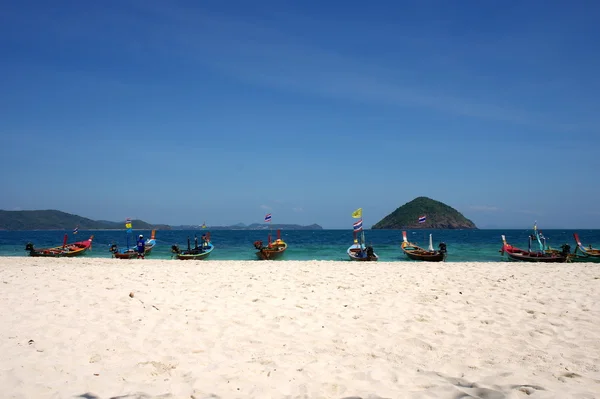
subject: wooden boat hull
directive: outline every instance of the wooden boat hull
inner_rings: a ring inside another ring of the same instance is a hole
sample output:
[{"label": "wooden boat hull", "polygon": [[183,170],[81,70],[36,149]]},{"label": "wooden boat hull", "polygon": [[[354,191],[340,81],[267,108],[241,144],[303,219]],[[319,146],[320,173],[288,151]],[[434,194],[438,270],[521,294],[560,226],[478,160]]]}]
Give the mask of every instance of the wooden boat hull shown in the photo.
[{"label": "wooden boat hull", "polygon": [[265,247],[256,252],[256,256],[257,256],[259,260],[273,260],[280,259],[284,254],[288,247],[286,243],[282,243],[271,248]]},{"label": "wooden boat hull", "polygon": [[600,250],[592,250],[594,251],[587,250],[585,254],[586,257],[600,259]]},{"label": "wooden boat hull", "polygon": [[[576,247],[575,252],[576,255],[589,260],[587,261],[600,261],[600,249],[591,248],[591,246],[587,248],[583,246],[579,238],[578,233],[574,233],[573,235],[575,239],[576,243]],[[579,250],[580,254],[577,253]]]},{"label": "wooden boat hull", "polygon": [[138,257],[138,253],[136,250],[130,249],[132,250],[127,250],[123,252],[121,252],[113,253],[113,257],[119,259],[134,259]]},{"label": "wooden boat hull", "polygon": [[[122,259],[138,259],[138,254],[137,247],[132,247],[123,251],[117,249],[116,244],[111,247],[111,252],[113,252],[113,258]],[[144,256],[149,255],[156,244],[155,240],[148,240],[150,243],[150,245],[145,245]]]},{"label": "wooden boat hull", "polygon": [[401,248],[404,253],[408,258],[412,260],[434,262],[438,262],[445,261],[446,257],[446,253],[438,251],[429,251],[415,245],[407,242],[402,242]]},{"label": "wooden boat hull", "polygon": [[[416,245],[412,243],[407,240],[407,235],[406,231],[403,231],[403,240],[401,244],[401,248],[403,252],[409,259],[413,260],[431,262],[438,262],[445,261],[447,254],[445,250],[446,246],[444,242],[440,244],[440,250],[427,250]],[[430,248],[433,248],[432,243],[432,236],[431,233],[429,237],[430,243]]]},{"label": "wooden boat hull", "polygon": [[379,257],[374,251],[372,256],[368,256],[366,253],[366,248],[361,247],[359,244],[354,244],[348,248],[347,253],[351,261],[378,261]]},{"label": "wooden boat hull", "polygon": [[569,257],[570,261],[585,262],[600,262],[600,256],[591,255],[571,254]]},{"label": "wooden boat hull", "polygon": [[[584,256],[580,254],[572,253],[570,253],[566,255],[566,262],[593,262],[593,260],[590,260],[591,258]],[[564,256],[561,251],[553,249],[549,249],[544,252],[549,255],[560,256]]]},{"label": "wooden boat hull", "polygon": [[509,244],[507,244],[504,236],[502,236],[503,244],[500,252],[507,255],[509,259],[518,261],[527,262],[552,263],[562,263],[567,262],[568,256],[563,255],[559,253],[538,252],[528,251],[522,250]]},{"label": "wooden boat hull", "polygon": [[196,254],[190,253],[183,253],[177,254],[175,255],[176,259],[183,260],[203,260],[207,258],[210,254],[210,252],[207,252],[203,253]]},{"label": "wooden boat hull", "polygon": [[524,251],[520,253],[516,252],[510,252],[506,251],[507,255],[510,259],[519,261],[530,262],[553,263],[563,263],[567,261],[567,257],[563,256],[555,255],[550,255],[542,253],[536,252],[531,252],[531,253]]},{"label": "wooden boat hull", "polygon": [[156,245],[156,240],[154,239],[150,239],[146,242],[144,254],[146,255],[150,254],[152,250]]},{"label": "wooden boat hull", "polygon": [[[138,259],[138,253],[137,246],[127,248],[123,250],[119,250],[117,245],[113,244],[110,249],[113,254],[113,258],[122,259]],[[155,230],[152,230],[151,237],[150,239],[146,240],[145,244],[144,255],[145,256],[150,254],[152,250],[156,245]]]},{"label": "wooden boat hull", "polygon": [[183,250],[178,253],[174,255],[176,259],[183,260],[203,260],[209,257],[213,250],[214,250],[214,246],[210,243],[207,247],[196,249],[187,250]]},{"label": "wooden boat hull", "polygon": [[446,257],[446,253],[442,253],[438,251],[433,251],[433,252],[421,249],[422,250],[416,250],[406,249],[403,247],[402,249],[404,253],[409,259],[413,260],[431,262],[440,262],[445,261]]},{"label": "wooden boat hull", "polygon": [[91,248],[93,237],[92,235],[88,240],[86,240],[60,246],[50,248],[34,249],[32,244],[30,249],[25,249],[29,251],[29,255],[33,257],[73,257],[78,256],[84,254],[87,250]]}]

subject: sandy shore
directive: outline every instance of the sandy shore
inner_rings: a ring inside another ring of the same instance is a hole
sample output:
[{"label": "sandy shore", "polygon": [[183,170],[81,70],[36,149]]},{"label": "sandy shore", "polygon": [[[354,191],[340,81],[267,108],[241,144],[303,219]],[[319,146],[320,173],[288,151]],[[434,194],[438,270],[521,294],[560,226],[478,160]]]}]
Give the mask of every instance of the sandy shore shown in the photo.
[{"label": "sandy shore", "polygon": [[421,263],[277,262],[136,260],[128,261],[89,258],[69,259],[4,258],[0,258],[0,393],[1,398],[136,398],[159,397],[190,398],[376,397],[397,398],[600,398],[600,264],[541,265],[514,263],[475,263],[425,264]]}]

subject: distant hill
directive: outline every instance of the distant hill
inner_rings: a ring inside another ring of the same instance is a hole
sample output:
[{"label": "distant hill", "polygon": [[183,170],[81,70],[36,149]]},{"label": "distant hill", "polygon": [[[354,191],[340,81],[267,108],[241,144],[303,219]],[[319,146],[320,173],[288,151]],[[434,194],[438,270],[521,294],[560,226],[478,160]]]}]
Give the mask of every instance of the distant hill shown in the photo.
[{"label": "distant hill", "polygon": [[[124,222],[98,221],[72,214],[56,210],[7,211],[0,209],[0,230],[70,230],[78,226],[80,230],[125,229]],[[167,230],[171,227],[167,225],[153,225],[140,220],[132,220],[133,229],[148,230],[154,229]]]},{"label": "distant hill", "polygon": [[[76,215],[56,210],[7,211],[0,209],[0,230],[71,230],[77,226],[82,230],[125,230],[125,221],[116,222],[103,220],[94,220]],[[317,224],[305,226],[294,224],[272,224],[274,225],[256,223],[249,225],[239,223],[231,226],[208,226],[206,230],[267,230],[271,229],[292,230],[322,230],[321,226]],[[158,224],[154,225],[141,220],[132,220],[133,230],[199,230],[203,228],[199,225],[191,225],[171,226],[163,224]]]},{"label": "distant hill", "polygon": [[[292,230],[322,230],[323,228],[317,224],[313,224],[305,226],[296,224],[263,224],[255,223],[248,225],[241,223],[229,226],[207,226],[207,230],[267,230],[271,229]],[[172,226],[172,229],[177,230],[198,230],[203,229],[198,225],[183,225],[181,226]]]},{"label": "distant hill", "polygon": [[[459,212],[453,208],[441,202],[425,197],[418,197],[413,200],[403,205],[374,225],[373,224],[372,229],[477,229],[474,223],[465,217]],[[425,214],[426,218],[425,223],[418,223],[418,219]]]}]

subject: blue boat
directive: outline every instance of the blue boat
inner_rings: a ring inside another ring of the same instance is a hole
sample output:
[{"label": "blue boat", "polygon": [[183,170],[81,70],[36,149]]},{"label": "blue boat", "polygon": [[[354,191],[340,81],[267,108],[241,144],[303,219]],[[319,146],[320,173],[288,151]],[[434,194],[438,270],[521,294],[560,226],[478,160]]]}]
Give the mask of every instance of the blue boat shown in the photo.
[{"label": "blue boat", "polygon": [[202,242],[199,246],[197,236],[194,236],[195,245],[192,248],[190,240],[188,236],[187,243],[187,249],[181,250],[176,244],[171,247],[171,251],[174,257],[181,260],[202,260],[207,258],[211,254],[214,249],[214,246],[210,240],[210,233],[202,234]]},{"label": "blue boat", "polygon": [[[137,258],[138,254],[137,247],[129,247],[129,240],[128,240],[126,249],[119,249],[116,244],[111,245],[109,250],[113,253],[113,257],[119,259],[130,259]],[[156,230],[152,230],[151,238],[146,241],[145,246],[144,256],[150,254],[152,250],[156,245],[155,232]]]}]

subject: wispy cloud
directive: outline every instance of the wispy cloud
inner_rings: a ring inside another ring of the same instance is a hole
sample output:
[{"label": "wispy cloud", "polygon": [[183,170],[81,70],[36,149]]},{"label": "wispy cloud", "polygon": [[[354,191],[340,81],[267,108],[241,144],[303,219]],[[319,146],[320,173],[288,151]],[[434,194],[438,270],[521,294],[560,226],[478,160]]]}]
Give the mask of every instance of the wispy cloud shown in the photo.
[{"label": "wispy cloud", "polygon": [[[540,127],[562,130],[562,126],[572,129],[578,127],[567,122],[552,120],[552,115],[543,115],[498,105],[479,98],[468,98],[448,88],[444,91],[431,84],[416,83],[413,75],[414,69],[377,61],[367,62],[301,41],[298,37],[283,32],[281,27],[268,24],[268,19],[261,24],[231,16],[157,2],[148,5],[144,2],[139,6],[160,18],[160,29],[167,35],[160,38],[164,50],[182,57],[196,57],[194,61],[203,64],[241,81],[291,92],[308,94],[325,98],[383,105],[420,107],[452,114]],[[431,42],[436,38],[427,38]]]},{"label": "wispy cloud", "polygon": [[[314,49],[289,45],[258,44],[250,42],[243,43],[238,40],[235,44],[226,46],[230,48],[237,46],[241,46],[234,59],[230,60],[217,59],[209,57],[202,61],[239,80],[255,84],[292,92],[318,96],[323,98],[401,107],[419,107],[452,114],[491,120],[504,121],[522,125],[545,126],[555,126],[551,123],[539,123],[543,118],[492,104],[488,104],[460,97],[455,95],[415,86],[409,83],[398,83],[405,77],[382,74],[382,68],[361,65],[353,59]],[[271,61],[258,65],[253,61],[256,57]]]},{"label": "wispy cloud", "polygon": [[[479,40],[458,43],[464,47],[455,53],[456,42],[442,32],[432,35],[430,26],[404,37],[398,25],[368,24],[357,29],[355,21],[331,21],[305,16],[281,6],[264,14],[264,18],[244,18],[225,12],[211,12],[196,4],[185,6],[168,2],[131,0],[134,11],[123,9],[100,12],[84,26],[69,19],[63,20],[37,11],[34,22],[54,25],[57,34],[78,38],[83,36],[91,40],[103,40],[110,36],[122,46],[127,46],[132,54],[163,58],[167,56],[182,63],[203,65],[239,81],[290,92],[306,94],[336,100],[401,107],[418,107],[450,114],[545,128],[555,131],[572,131],[598,126],[597,117],[584,126],[577,120],[558,120],[556,115],[516,106],[508,106],[489,95],[479,98],[462,88],[474,85],[472,77],[472,65],[465,61],[465,55],[477,55],[479,51],[497,52],[481,45]],[[351,40],[362,34],[370,34],[369,40],[394,38],[394,44],[399,48],[416,52],[411,60],[400,61],[395,57],[373,54],[368,58],[357,56],[349,50],[299,34],[309,24],[317,33],[340,29],[340,36],[346,32]],[[429,69],[429,76],[444,75],[437,81],[419,78],[419,66]],[[514,42],[502,45],[504,56],[513,58]],[[423,51],[426,47],[444,52],[441,59],[436,59],[436,51]],[[461,80],[454,86],[436,83]],[[107,34],[105,26],[115,27]],[[451,64],[455,75],[448,73]],[[478,46],[474,53],[473,46]]]},{"label": "wispy cloud", "polygon": [[500,208],[496,207],[497,206],[479,205],[473,205],[469,207],[469,208],[474,211],[489,212],[495,212],[500,211]]}]

